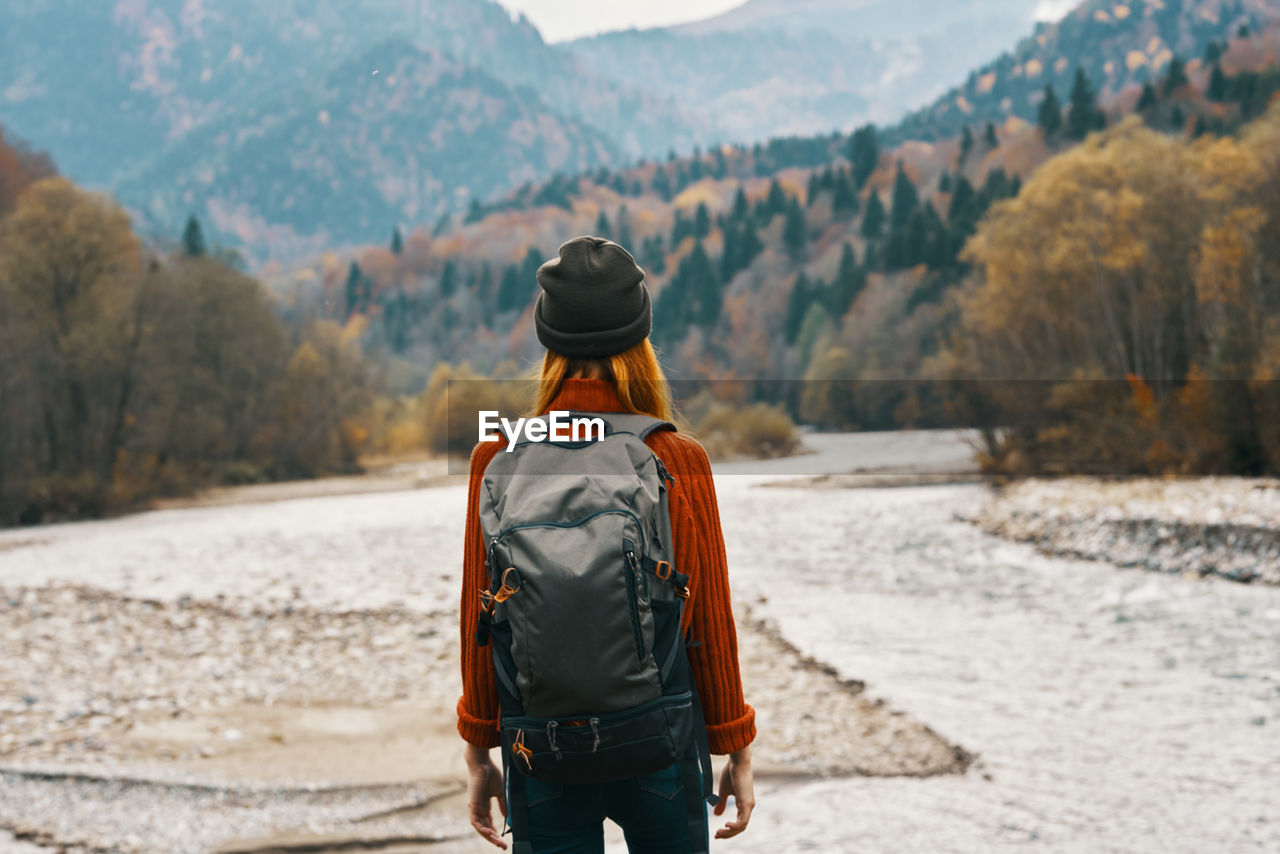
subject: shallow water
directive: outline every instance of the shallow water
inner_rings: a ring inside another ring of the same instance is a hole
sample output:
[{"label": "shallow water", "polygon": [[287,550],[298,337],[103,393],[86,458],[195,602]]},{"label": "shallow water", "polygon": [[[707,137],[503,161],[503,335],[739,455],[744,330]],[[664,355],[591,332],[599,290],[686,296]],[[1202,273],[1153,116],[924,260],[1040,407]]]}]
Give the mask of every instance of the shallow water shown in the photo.
[{"label": "shallow water", "polygon": [[[748,833],[721,850],[983,852],[1013,847],[1056,852],[1275,852],[1280,843],[1280,591],[1046,558],[951,518],[984,499],[984,487],[973,485],[875,489],[754,488],[760,481],[784,475],[896,465],[927,457],[942,466],[965,451],[953,436],[918,434],[809,438],[823,453],[772,467],[724,466],[716,480],[737,603],[774,622],[797,645],[981,757],[965,776],[924,779],[854,779],[758,784],[759,808]],[[456,604],[465,489],[450,488],[148,513],[117,520],[0,532],[0,586],[72,580],[146,596],[290,600],[346,609],[398,602],[428,611]]]}]

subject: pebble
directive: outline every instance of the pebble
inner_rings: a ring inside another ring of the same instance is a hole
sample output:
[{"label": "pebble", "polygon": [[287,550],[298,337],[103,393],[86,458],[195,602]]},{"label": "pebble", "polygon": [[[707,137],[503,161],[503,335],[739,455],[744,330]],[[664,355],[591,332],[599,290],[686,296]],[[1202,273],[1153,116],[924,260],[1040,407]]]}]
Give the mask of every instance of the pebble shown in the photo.
[{"label": "pebble", "polygon": [[1221,577],[1235,582],[1280,585],[1280,480],[1219,477],[1167,479],[1145,478],[1117,481],[1080,478],[1022,480],[998,490],[982,508],[965,518],[990,533],[1035,545],[1040,551],[1054,556],[1103,560],[1119,565],[1175,574]]}]

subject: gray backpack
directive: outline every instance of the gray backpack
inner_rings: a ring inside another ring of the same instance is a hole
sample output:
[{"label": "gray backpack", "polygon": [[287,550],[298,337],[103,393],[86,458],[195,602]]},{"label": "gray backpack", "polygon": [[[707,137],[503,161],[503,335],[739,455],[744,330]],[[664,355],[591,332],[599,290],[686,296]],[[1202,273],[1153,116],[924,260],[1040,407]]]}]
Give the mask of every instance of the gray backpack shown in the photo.
[{"label": "gray backpack", "polygon": [[676,429],[667,422],[637,414],[575,412],[570,415],[604,420],[604,438],[571,443],[522,441],[496,454],[484,472],[478,512],[486,543],[487,589],[480,591],[482,610],[476,641],[491,648],[497,679],[502,750],[509,788],[510,825],[518,853],[527,849],[522,780],[510,772],[554,783],[601,783],[649,774],[682,762],[694,851],[704,850],[704,800],[715,805],[704,719],[689,669],[681,621],[690,579],[673,565],[672,529],[668,508],[668,485],[675,480],[642,440],[656,429]]}]

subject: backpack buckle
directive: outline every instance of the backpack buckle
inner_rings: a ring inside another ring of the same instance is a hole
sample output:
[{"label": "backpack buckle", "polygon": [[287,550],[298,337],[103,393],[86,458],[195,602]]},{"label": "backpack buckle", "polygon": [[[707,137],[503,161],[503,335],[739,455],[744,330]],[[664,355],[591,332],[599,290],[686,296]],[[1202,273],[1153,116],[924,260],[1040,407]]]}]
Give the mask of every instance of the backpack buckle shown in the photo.
[{"label": "backpack buckle", "polygon": [[664,560],[658,562],[654,570],[655,576],[662,581],[667,581],[671,579],[673,572],[673,565],[669,562]]},{"label": "backpack buckle", "polygon": [[686,600],[690,598],[691,592],[688,586],[684,585],[685,586],[676,587],[675,590],[676,594],[681,598]]}]

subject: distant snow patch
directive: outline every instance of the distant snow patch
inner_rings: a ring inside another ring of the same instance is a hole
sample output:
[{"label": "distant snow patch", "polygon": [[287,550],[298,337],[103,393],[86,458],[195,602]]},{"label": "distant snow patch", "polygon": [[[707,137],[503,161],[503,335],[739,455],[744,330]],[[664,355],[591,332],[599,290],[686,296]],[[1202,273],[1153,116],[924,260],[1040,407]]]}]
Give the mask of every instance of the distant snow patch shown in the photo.
[{"label": "distant snow patch", "polygon": [[1077,5],[1077,0],[1040,0],[1033,15],[1036,21],[1056,22],[1060,20]]}]

